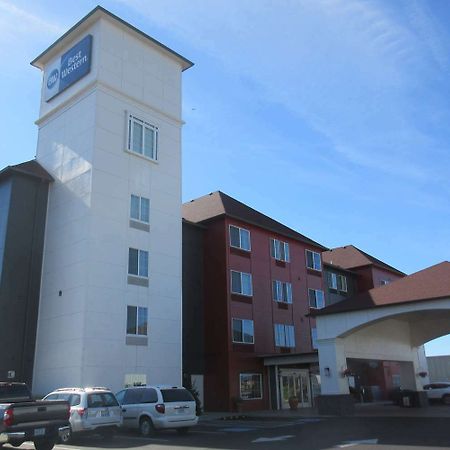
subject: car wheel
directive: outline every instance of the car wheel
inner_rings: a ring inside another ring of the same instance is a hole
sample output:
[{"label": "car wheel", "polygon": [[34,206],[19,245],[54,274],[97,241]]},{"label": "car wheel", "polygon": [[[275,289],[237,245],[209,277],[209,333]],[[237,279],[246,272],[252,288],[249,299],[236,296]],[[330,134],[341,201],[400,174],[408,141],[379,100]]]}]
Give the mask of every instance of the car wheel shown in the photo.
[{"label": "car wheel", "polygon": [[176,430],[179,435],[187,435],[189,431],[189,428],[188,427],[185,427],[181,428],[177,428]]},{"label": "car wheel", "polygon": [[155,430],[152,422],[149,418],[145,417],[140,420],[139,427],[139,429],[141,436],[145,437],[149,437],[154,435],[155,434]]},{"label": "car wheel", "polygon": [[442,399],[443,403],[447,405],[450,405],[450,395],[444,395]]},{"label": "car wheel", "polygon": [[52,450],[55,444],[55,441],[53,440],[38,440],[34,441],[34,446],[36,450]]},{"label": "car wheel", "polygon": [[62,444],[68,444],[72,442],[72,432],[71,427],[69,430],[60,436],[59,441]]}]

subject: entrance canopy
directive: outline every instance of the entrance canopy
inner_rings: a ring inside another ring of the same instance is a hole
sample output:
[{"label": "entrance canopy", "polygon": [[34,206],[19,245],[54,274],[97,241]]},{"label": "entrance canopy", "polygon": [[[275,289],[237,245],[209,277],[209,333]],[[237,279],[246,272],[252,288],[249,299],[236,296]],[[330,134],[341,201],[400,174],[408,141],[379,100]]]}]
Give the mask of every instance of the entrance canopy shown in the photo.
[{"label": "entrance canopy", "polygon": [[422,345],[430,340],[450,333],[450,262],[444,262],[393,282],[387,285],[376,288],[316,312],[317,332],[322,395],[349,395],[349,376],[348,360],[353,359],[398,362],[409,362],[401,365],[400,381],[401,387],[422,392],[422,382],[428,371],[424,351]]}]

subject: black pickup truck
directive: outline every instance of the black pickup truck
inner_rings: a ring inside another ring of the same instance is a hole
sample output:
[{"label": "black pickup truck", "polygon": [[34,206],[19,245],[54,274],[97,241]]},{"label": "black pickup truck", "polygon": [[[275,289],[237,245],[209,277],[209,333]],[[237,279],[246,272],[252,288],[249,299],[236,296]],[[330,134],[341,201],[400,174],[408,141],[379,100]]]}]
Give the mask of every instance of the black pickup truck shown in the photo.
[{"label": "black pickup truck", "polygon": [[0,447],[6,443],[16,447],[27,441],[33,441],[36,450],[51,450],[61,435],[69,431],[69,423],[70,407],[67,401],[35,401],[26,385],[22,383],[0,382]]}]

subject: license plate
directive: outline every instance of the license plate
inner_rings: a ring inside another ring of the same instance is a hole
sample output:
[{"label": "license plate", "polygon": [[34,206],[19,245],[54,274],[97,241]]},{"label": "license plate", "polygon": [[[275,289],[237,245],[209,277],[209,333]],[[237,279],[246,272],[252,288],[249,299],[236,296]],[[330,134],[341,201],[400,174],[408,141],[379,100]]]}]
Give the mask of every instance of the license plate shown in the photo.
[{"label": "license plate", "polygon": [[177,413],[180,414],[184,414],[185,413],[185,409],[181,408],[177,410]]},{"label": "license plate", "polygon": [[109,411],[107,410],[102,410],[101,413],[101,417],[109,417]]},{"label": "license plate", "polygon": [[45,428],[37,428],[39,429],[34,429],[34,436],[41,436],[45,435]]}]

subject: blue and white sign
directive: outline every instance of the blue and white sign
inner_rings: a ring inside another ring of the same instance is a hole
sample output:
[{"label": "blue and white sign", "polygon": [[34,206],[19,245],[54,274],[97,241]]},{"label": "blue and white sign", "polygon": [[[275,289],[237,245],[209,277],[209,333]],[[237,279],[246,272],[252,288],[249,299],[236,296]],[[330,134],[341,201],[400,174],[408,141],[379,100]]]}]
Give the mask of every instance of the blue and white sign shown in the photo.
[{"label": "blue and white sign", "polygon": [[44,97],[47,102],[86,75],[90,72],[91,66],[92,35],[88,35],[60,57],[60,60],[48,67],[45,73],[44,84],[45,93]]}]

